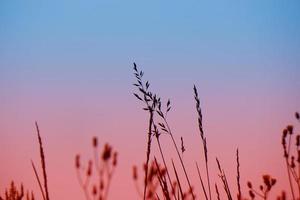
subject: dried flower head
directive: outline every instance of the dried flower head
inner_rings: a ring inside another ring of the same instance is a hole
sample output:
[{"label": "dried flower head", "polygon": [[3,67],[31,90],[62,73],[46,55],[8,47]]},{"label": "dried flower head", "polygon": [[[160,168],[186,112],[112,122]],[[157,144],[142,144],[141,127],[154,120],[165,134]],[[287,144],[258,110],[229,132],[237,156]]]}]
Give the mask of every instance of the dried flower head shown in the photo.
[{"label": "dried flower head", "polygon": [[93,196],[96,196],[97,194],[97,187],[98,186],[94,185],[92,191]]},{"label": "dried flower head", "polygon": [[115,166],[117,165],[117,157],[118,153],[116,152],[114,152],[113,157],[113,164],[112,162],[113,166]]},{"label": "dried flower head", "polygon": [[269,188],[271,187],[271,184],[270,179],[271,179],[270,175],[263,175],[263,181],[265,185]]},{"label": "dried flower head", "polygon": [[287,129],[284,129],[283,132],[283,138],[286,138],[288,132]]},{"label": "dried flower head", "polygon": [[75,166],[78,170],[80,167],[80,156],[78,153],[75,158]]},{"label": "dried flower head", "polygon": [[293,126],[292,125],[288,125],[287,128],[287,129],[289,133],[289,134],[293,134]]},{"label": "dried flower head", "polygon": [[111,158],[111,154],[112,150],[111,146],[108,146],[110,145],[106,143],[104,147],[104,148],[102,156],[103,161],[106,161],[110,159]]},{"label": "dried flower head", "polygon": [[133,166],[133,179],[136,180],[138,179],[137,166]]},{"label": "dried flower head", "polygon": [[87,176],[91,176],[92,174],[92,162],[91,159],[88,163],[87,174]]},{"label": "dried flower head", "polygon": [[253,191],[251,189],[249,192],[250,197],[253,199],[255,198],[255,195]]},{"label": "dried flower head", "polygon": [[247,183],[248,188],[252,189],[252,184],[249,180]]},{"label": "dried flower head", "polygon": [[101,180],[100,185],[100,190],[101,192],[104,188],[104,182],[105,181]]},{"label": "dried flower head", "polygon": [[284,129],[282,135],[282,144],[285,148],[286,143],[286,139],[288,131],[286,130],[288,129]]},{"label": "dried flower head", "polygon": [[295,163],[294,159],[295,160],[294,156],[292,156],[291,159],[291,164],[290,165],[292,169],[296,167]]},{"label": "dried flower head", "polygon": [[297,135],[296,138],[296,146],[299,147],[300,145],[300,135]]},{"label": "dried flower head", "polygon": [[98,145],[98,138],[97,137],[93,137],[93,147],[97,147]]},{"label": "dried flower head", "polygon": [[263,185],[260,185],[259,188],[262,192],[263,190]]}]

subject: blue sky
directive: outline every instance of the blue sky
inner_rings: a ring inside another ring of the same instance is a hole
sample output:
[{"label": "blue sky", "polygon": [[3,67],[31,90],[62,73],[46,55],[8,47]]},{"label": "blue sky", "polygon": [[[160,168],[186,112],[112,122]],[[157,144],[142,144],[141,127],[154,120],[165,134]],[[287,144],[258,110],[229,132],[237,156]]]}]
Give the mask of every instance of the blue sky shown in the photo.
[{"label": "blue sky", "polygon": [[221,90],[231,93],[241,94],[266,93],[278,93],[282,96],[293,96],[295,100],[300,98],[298,91],[300,87],[300,52],[300,3],[296,1],[267,1],[258,1],[143,1],[1,1],[0,10],[0,87],[3,92],[0,97],[7,102],[11,99],[17,99],[26,93],[43,95],[52,91],[54,97],[66,90],[78,92],[77,96],[86,91],[106,91],[119,89],[123,94],[130,95],[132,79],[131,70],[133,61],[138,64],[160,88],[181,89],[180,94],[190,88],[193,83],[200,85],[204,91],[211,94]]},{"label": "blue sky", "polygon": [[127,65],[136,60],[143,62],[148,59],[158,63],[168,63],[177,64],[174,70],[184,63],[211,65],[235,69],[249,65],[255,71],[265,66],[258,66],[262,61],[274,66],[286,64],[295,71],[299,62],[300,35],[299,2],[295,1],[192,1],[185,2],[177,1],[153,1],[149,2],[139,1],[52,1],[48,2],[32,1],[2,1],[0,11],[1,70],[5,72],[4,68],[36,63],[43,66],[53,64],[51,68],[61,64],[69,65],[78,63],[83,64],[109,63],[113,60],[119,65]]},{"label": "blue sky", "polygon": [[15,99],[21,93],[27,90],[41,94],[48,91],[73,90],[85,91],[90,90],[107,90],[119,88],[130,93],[132,80],[131,71],[132,63],[136,62],[161,88],[167,88],[175,85],[185,91],[194,83],[198,84],[212,94],[211,88],[240,93],[264,93],[268,91],[274,93],[279,92],[281,96],[288,95],[299,99],[298,89],[300,85],[299,77],[300,71],[299,65],[300,61],[300,3],[296,1],[154,1],[147,2],[142,1],[1,1],[0,8],[0,84],[3,99]]}]

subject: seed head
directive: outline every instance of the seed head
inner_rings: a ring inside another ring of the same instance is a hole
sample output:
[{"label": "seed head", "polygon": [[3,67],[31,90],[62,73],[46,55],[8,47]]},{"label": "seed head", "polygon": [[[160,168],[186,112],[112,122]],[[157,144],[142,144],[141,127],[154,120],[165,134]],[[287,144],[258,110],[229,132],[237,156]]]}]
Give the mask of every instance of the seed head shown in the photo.
[{"label": "seed head", "polygon": [[108,145],[110,144],[105,144],[102,156],[103,161],[106,161],[110,159],[112,150],[111,146]]},{"label": "seed head", "polygon": [[96,196],[97,194],[97,186],[95,185],[94,184],[92,192],[93,196]]},{"label": "seed head", "polygon": [[102,191],[104,188],[104,182],[105,181],[101,180],[100,185],[100,190]]},{"label": "seed head", "polygon": [[263,190],[263,185],[260,185],[259,187],[262,192]]},{"label": "seed head", "polygon": [[133,179],[136,180],[138,179],[137,166],[133,166]]},{"label": "seed head", "polygon": [[249,180],[247,183],[248,188],[251,189],[252,189],[252,184]]},{"label": "seed head", "polygon": [[93,147],[97,147],[98,145],[98,141],[97,137],[93,137]]},{"label": "seed head", "polygon": [[292,125],[288,125],[287,128],[287,129],[289,133],[289,134],[293,134],[293,126]]},{"label": "seed head", "polygon": [[87,176],[91,176],[92,172],[92,163],[91,159],[88,163]]},{"label": "seed head", "polygon": [[78,170],[80,167],[80,156],[78,153],[75,158],[75,166]]},{"label": "seed head", "polygon": [[286,138],[287,134],[287,129],[284,129],[283,132],[283,138]]},{"label": "seed head", "polygon": [[251,189],[249,192],[250,197],[253,199],[255,198],[255,195],[253,191]]},{"label": "seed head", "polygon": [[292,156],[291,159],[291,165],[290,163],[291,167],[291,168],[295,168],[296,167],[295,163],[294,159],[295,161],[294,156]]},{"label": "seed head", "polygon": [[268,188],[272,187],[271,186],[270,177],[270,175],[263,175],[263,181],[264,183],[267,187]]},{"label": "seed head", "polygon": [[117,165],[117,154],[118,156],[117,152],[114,152],[113,157],[113,164],[112,162],[113,166],[115,166]]}]

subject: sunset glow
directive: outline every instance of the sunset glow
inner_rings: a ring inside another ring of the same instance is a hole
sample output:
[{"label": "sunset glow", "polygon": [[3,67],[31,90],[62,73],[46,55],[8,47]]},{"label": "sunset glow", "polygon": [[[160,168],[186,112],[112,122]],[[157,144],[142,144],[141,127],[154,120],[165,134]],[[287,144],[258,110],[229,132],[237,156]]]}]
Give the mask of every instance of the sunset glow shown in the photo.
[{"label": "sunset glow", "polygon": [[[147,138],[149,114],[143,110],[144,104],[132,94],[140,91],[133,85],[136,81],[133,68],[134,61],[144,73],[143,80],[150,82],[149,90],[161,97],[164,108],[170,98],[171,109],[168,115],[168,122],[179,147],[183,137],[185,151],[182,156],[198,197],[204,198],[194,161],[199,164],[201,172],[205,180],[205,162],[201,137],[199,132],[193,86],[197,86],[203,117],[203,127],[207,141],[209,172],[211,176],[212,196],[216,199],[214,184],[218,184],[221,195],[225,198],[215,159],[219,159],[226,174],[235,200],[237,194],[236,181],[236,149],[239,149],[242,194],[249,199],[247,181],[251,181],[256,188],[263,183],[262,175],[269,174],[277,180],[269,199],[273,199],[284,190],[291,197],[281,140],[283,130],[288,125],[294,125],[295,134],[300,134],[300,125],[295,116],[295,112],[300,111],[300,3],[296,1],[222,1],[218,2],[202,1],[95,1],[25,1],[1,1],[0,6],[0,192],[1,197],[12,180],[19,186],[23,182],[24,188],[34,192],[36,199],[43,199],[31,163],[32,159],[41,175],[40,156],[35,120],[39,126],[46,158],[50,198],[58,200],[85,199],[76,174],[75,155],[80,154],[81,162],[86,165],[94,157],[92,138],[97,137],[100,151],[107,142],[118,152],[118,161],[111,182],[108,199],[142,199],[139,195],[132,176],[132,166],[137,165],[140,178],[139,187],[143,190],[143,176],[142,165],[146,160]],[[161,134],[161,141],[168,165],[172,169],[171,158],[175,163],[186,189],[187,185],[177,155],[169,135]],[[153,137],[151,159],[155,156],[162,163],[157,144]]]}]

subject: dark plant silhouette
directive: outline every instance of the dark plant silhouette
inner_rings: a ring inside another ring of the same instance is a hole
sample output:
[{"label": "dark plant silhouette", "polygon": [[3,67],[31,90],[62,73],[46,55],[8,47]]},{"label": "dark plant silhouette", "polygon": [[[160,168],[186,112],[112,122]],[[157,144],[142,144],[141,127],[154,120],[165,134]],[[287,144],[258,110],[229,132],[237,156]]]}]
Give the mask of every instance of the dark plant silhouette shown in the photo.
[{"label": "dark plant silhouette", "polygon": [[[190,150],[189,146],[184,143],[184,139],[181,135],[178,146],[174,134],[168,121],[168,115],[171,109],[171,101],[169,100],[163,104],[161,98],[149,90],[150,85],[148,81],[144,82],[143,77],[144,73],[138,69],[134,62],[134,74],[136,78],[136,82],[134,85],[139,91],[133,95],[139,100],[143,102],[143,109],[149,114],[147,131],[146,160],[142,167],[143,176],[139,177],[139,168],[133,165],[133,178],[136,189],[141,199],[148,200],[185,200],[196,199],[197,196],[194,190],[195,185],[191,183],[183,156],[185,151]],[[107,200],[109,195],[110,186],[117,164],[118,153],[107,142],[103,147],[102,151],[99,151],[98,137],[92,138],[93,157],[86,164],[82,164],[80,154],[75,155],[75,165],[78,181],[82,189],[87,200]],[[235,199],[240,200],[248,200],[243,196],[241,186],[240,160],[239,149],[236,150],[236,178],[237,194],[233,194],[225,172],[217,157],[216,162],[218,169],[218,175],[226,196],[222,197],[217,183],[214,184],[215,193],[211,191],[211,179],[210,174],[208,148],[206,136],[204,133],[202,111],[200,105],[200,100],[197,88],[194,84],[193,90],[196,103],[197,121],[199,131],[203,149],[203,153],[206,177],[202,179],[200,168],[195,160],[196,170],[193,174],[197,173],[200,181],[200,188],[206,200],[212,200],[214,197],[218,200],[224,199],[231,200]],[[289,125],[284,128],[282,134],[281,143],[283,151],[283,155],[287,170],[287,173],[292,200],[296,200],[300,199],[300,135],[296,135],[295,126]],[[41,136],[38,124],[35,122],[39,146],[39,155],[41,160],[42,176],[39,176],[35,163],[31,161],[32,167],[40,189],[43,200],[50,200],[49,196],[48,179],[46,169],[46,160]],[[266,200],[270,197],[270,193],[277,181],[277,180],[270,175],[266,174],[262,176],[263,183],[256,188],[250,181],[247,182],[248,192],[250,199],[260,198]],[[18,189],[12,181],[10,185],[5,191],[5,196],[0,196],[0,200],[34,200],[34,194],[28,192],[24,193],[23,185]],[[174,148],[179,161],[176,162],[171,156],[166,154],[160,140],[164,136],[168,137],[171,144]],[[288,194],[283,190],[280,195],[277,196],[277,200],[286,200]],[[151,153],[156,143],[160,159]],[[295,112],[295,117],[298,124],[300,121],[299,112]],[[142,186],[140,189],[140,182],[142,182]],[[156,142],[152,143],[153,138]]]},{"label": "dark plant silhouette", "polygon": [[149,121],[148,125],[147,142],[146,158],[145,173],[144,183],[143,198],[145,200],[146,198],[147,188],[148,180],[147,182],[149,163],[151,151],[152,133],[154,120],[153,120],[155,108],[156,108],[158,102],[157,101],[156,95],[153,95],[150,91],[149,93],[148,89],[150,85],[149,82],[143,83],[142,78],[144,73],[143,72],[138,70],[136,65],[134,62],[134,74],[138,82],[134,84],[142,95],[142,97],[135,93],[133,94],[137,97],[136,98],[143,102],[145,105],[144,110],[149,112]]},{"label": "dark plant silhouette", "polygon": [[[94,154],[94,158],[89,160],[86,168],[81,162],[79,153],[75,156],[75,166],[77,174],[78,181],[84,193],[86,199],[89,200],[91,199],[104,200],[108,199],[108,197],[110,186],[115,169],[117,165],[117,152],[113,150],[113,149],[107,142],[104,146],[101,154],[99,154],[98,141],[97,137],[93,137],[92,143]],[[91,185],[92,177],[94,173],[97,177],[97,182]]]},{"label": "dark plant silhouette", "polygon": [[24,193],[24,189],[22,183],[19,190],[17,187],[16,187],[14,182],[12,181],[10,185],[10,187],[5,190],[5,196],[3,197],[0,196],[0,200],[30,200],[34,200],[34,196],[32,192],[30,194],[27,190],[26,195]]},{"label": "dark plant silhouette", "polygon": [[[294,200],[296,199],[296,195],[294,189],[293,182],[297,185],[299,197],[300,197],[300,136],[299,134],[295,136],[295,144],[296,156],[293,154],[292,149],[292,142],[293,136],[295,132],[294,127],[293,125],[289,125],[283,130],[282,134],[282,138],[281,142],[284,154],[284,158],[287,170],[288,180],[289,178],[289,184],[293,200]],[[298,122],[300,122],[299,115],[298,111],[297,113],[296,111],[295,116],[295,117]]]},{"label": "dark plant silhouette", "polygon": [[40,154],[42,170],[43,174],[43,179],[44,183],[43,188],[37,171],[37,170],[33,162],[34,161],[31,161],[34,172],[40,188],[42,195],[43,199],[46,200],[50,200],[49,195],[48,186],[48,182],[46,170],[46,166],[44,150],[43,148],[42,141],[40,134],[40,131],[37,122],[35,122],[35,124],[37,132],[38,139],[39,145]]},{"label": "dark plant silhouette", "polygon": [[[148,139],[146,156],[147,154],[145,169],[145,179],[143,197],[145,200],[146,196],[147,186],[148,166],[150,158],[151,146],[152,136],[155,136],[164,165],[167,171],[168,182],[172,186],[170,175],[168,168],[166,164],[165,158],[160,142],[159,138],[162,133],[169,135],[177,153],[179,159],[187,181],[192,198],[195,199],[195,195],[194,195],[192,187],[181,155],[178,147],[176,143],[170,127],[167,120],[167,115],[171,108],[169,99],[166,105],[166,111],[162,111],[162,106],[161,99],[148,90],[150,85],[148,81],[145,84],[142,79],[144,73],[138,70],[136,65],[134,62],[134,74],[138,82],[134,84],[138,89],[141,95],[134,93],[135,97],[146,105],[143,109],[149,112],[150,115],[149,120]],[[161,122],[154,122],[154,112],[158,115],[159,119],[161,119]],[[181,138],[182,143],[181,144],[181,149],[182,153],[185,150],[183,146],[183,139]],[[177,198],[174,192],[174,188],[172,187],[174,199],[178,199]],[[159,126],[160,130],[158,130],[157,125]]]},{"label": "dark plant silhouette", "polygon": [[252,200],[253,199],[257,196],[265,200],[268,198],[269,193],[274,185],[275,185],[276,181],[276,179],[271,177],[270,175],[263,175],[262,177],[263,181],[263,185],[261,185],[259,186],[259,190],[254,189],[251,182],[249,180],[247,184],[247,185],[249,189],[249,194]]},{"label": "dark plant silhouette", "polygon": [[[202,142],[203,146],[203,150],[205,159],[205,165],[207,182],[209,198],[209,200],[211,200],[211,191],[210,180],[208,164],[208,158],[207,143],[206,138],[204,134],[203,123],[203,118],[201,109],[200,104],[200,100],[196,86],[194,84],[194,96],[196,103],[196,108],[198,116],[198,126]],[[201,177],[200,171],[198,169],[198,173],[202,186],[202,188],[205,194],[206,200],[208,200],[207,193]]]}]

